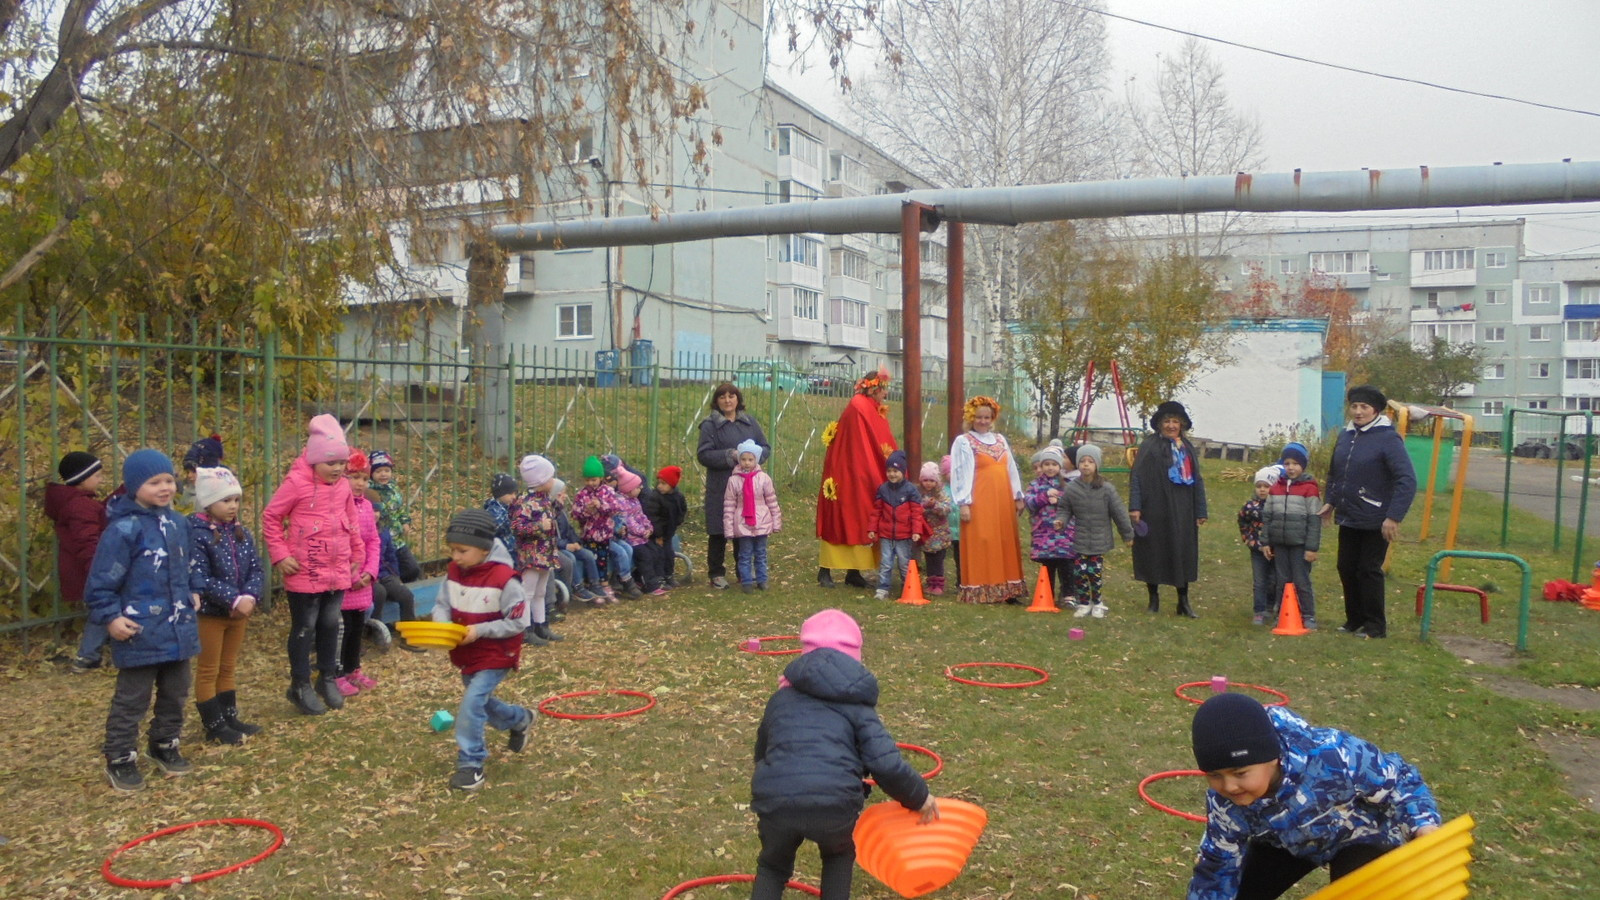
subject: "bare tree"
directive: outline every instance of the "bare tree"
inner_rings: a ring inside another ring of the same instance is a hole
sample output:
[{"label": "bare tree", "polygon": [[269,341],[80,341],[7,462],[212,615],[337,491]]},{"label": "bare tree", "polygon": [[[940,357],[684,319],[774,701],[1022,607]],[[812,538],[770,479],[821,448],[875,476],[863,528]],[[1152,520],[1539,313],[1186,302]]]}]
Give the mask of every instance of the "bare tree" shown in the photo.
[{"label": "bare tree", "polygon": [[[1141,97],[1134,80],[1127,85],[1127,117],[1141,151],[1130,174],[1173,177],[1231,174],[1256,170],[1264,164],[1261,130],[1255,117],[1233,110],[1224,82],[1224,72],[1201,41],[1190,37],[1175,55],[1162,58],[1154,81],[1153,98]],[[1218,256],[1227,252],[1229,234],[1241,227],[1243,213],[1217,213],[1164,217],[1166,236],[1181,238],[1184,249],[1193,256]]]},{"label": "bare tree", "polygon": [[[950,0],[923,6],[898,7],[884,29],[893,44],[895,68],[882,71],[856,91],[851,107],[861,126],[874,140],[934,183],[954,187],[1050,183],[1093,177],[1110,171],[1112,109],[1107,97],[1106,76],[1109,70],[1103,23],[1091,4],[1068,4],[1042,0]],[[1023,236],[1010,228],[971,227],[967,232],[968,287],[983,302],[993,341],[1003,348],[1005,331],[998,324],[1015,314],[1015,299],[1028,291],[1028,271],[1020,264]]]}]

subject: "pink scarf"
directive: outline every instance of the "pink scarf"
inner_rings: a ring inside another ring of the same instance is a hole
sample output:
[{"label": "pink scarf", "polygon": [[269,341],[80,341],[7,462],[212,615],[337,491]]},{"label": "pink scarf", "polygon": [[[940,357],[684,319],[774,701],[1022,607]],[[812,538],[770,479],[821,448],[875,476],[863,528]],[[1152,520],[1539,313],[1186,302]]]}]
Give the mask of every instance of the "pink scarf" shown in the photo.
[{"label": "pink scarf", "polygon": [[755,498],[753,488],[753,479],[760,473],[759,469],[747,473],[743,472],[735,473],[744,479],[744,485],[742,507],[741,513],[745,524],[752,527],[756,526],[756,513]]}]

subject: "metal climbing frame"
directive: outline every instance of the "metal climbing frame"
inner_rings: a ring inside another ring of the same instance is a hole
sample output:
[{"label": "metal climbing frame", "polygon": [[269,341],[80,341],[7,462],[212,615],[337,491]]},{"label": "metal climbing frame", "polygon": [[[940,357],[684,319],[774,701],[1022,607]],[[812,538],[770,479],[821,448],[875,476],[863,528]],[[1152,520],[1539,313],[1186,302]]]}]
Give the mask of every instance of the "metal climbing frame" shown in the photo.
[{"label": "metal climbing frame", "polygon": [[[1505,415],[1505,423],[1501,438],[1506,460],[1503,491],[1501,547],[1506,548],[1509,540],[1509,516],[1513,459],[1514,421],[1519,414],[1559,418],[1558,438],[1555,447],[1565,449],[1567,419],[1578,415],[1584,418],[1583,449],[1584,462],[1571,579],[1581,583],[1588,568],[1584,564],[1584,551],[1587,505],[1592,471],[1594,430],[1593,412],[1588,410],[1574,411],[1560,411],[1525,409],[1507,409]],[[1556,490],[1552,548],[1558,551],[1561,547],[1564,454],[1556,453]]]},{"label": "metal climbing frame", "polygon": [[1426,572],[1423,611],[1421,624],[1420,639],[1426,641],[1431,625],[1436,576],[1441,562],[1448,558],[1461,558],[1510,561],[1515,563],[1522,569],[1522,579],[1518,622],[1517,651],[1527,651],[1527,635],[1531,612],[1531,589],[1533,577],[1530,565],[1520,557],[1505,553],[1456,550],[1441,550],[1429,560]]}]

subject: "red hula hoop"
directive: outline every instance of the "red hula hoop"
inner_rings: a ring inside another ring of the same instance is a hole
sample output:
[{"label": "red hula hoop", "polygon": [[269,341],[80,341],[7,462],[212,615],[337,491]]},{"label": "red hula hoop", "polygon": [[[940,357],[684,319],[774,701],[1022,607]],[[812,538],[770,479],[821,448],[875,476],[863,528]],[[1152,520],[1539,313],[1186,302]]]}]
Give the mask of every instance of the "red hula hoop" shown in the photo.
[{"label": "red hula hoop", "polygon": [[1207,821],[1207,817],[1178,810],[1160,803],[1151,798],[1146,791],[1146,786],[1155,781],[1171,778],[1186,776],[1205,776],[1205,772],[1198,770],[1172,770],[1149,775],[1140,781],[1137,790],[1140,797],[1148,804],[1159,811],[1188,820],[1203,823]]},{"label": "red hula hoop", "polygon": [[[1280,699],[1263,705],[1269,706],[1287,706],[1291,700],[1286,693],[1264,686],[1245,683],[1229,682],[1229,689],[1236,687],[1254,689],[1274,696]],[[1184,693],[1186,689],[1203,686],[1210,687],[1211,681],[1198,681],[1179,685],[1174,692],[1177,697],[1198,705],[1204,701],[1189,696]]]},{"label": "red hula hoop", "polygon": [[[902,750],[923,754],[931,758],[936,762],[933,769],[921,776],[926,780],[930,780],[941,772],[944,764],[942,758],[935,752],[927,748],[913,744],[896,742],[896,746]],[[876,786],[877,782],[869,777],[862,780],[869,785]]]},{"label": "red hula hoop", "polygon": [[[750,649],[741,644],[740,651],[760,655],[787,655],[798,654],[802,652],[801,648],[778,650]],[[799,640],[799,635],[780,635],[776,636],[766,636],[747,639],[758,644],[768,641],[789,640]]]},{"label": "red hula hoop", "polygon": [[[639,714],[656,706],[656,699],[649,693],[631,690],[613,689],[572,692],[560,694],[547,698],[539,703],[537,708],[541,714],[557,719],[594,720],[619,718]],[[599,695],[611,694],[641,698],[649,701],[642,706],[633,709],[616,712],[593,714],[562,713],[547,709],[548,705],[560,700]]]},{"label": "red hula hoop", "polygon": [[[945,671],[946,678],[960,683],[992,688],[1014,689],[1041,685],[1049,681],[1050,675],[1043,669],[1022,664],[999,662],[972,662],[955,664],[947,667]],[[963,678],[954,674],[955,669],[985,667],[1018,669],[1035,673],[1041,677],[1032,681],[1008,683],[992,683]]]},{"label": "red hula hoop", "polygon": [[[278,826],[261,820],[242,818],[227,818],[198,821],[164,828],[124,844],[111,853],[102,864],[102,875],[107,881],[117,886],[134,888],[164,888],[179,884],[189,884],[207,880],[237,871],[259,862],[277,851],[285,842],[284,834]],[[125,878],[112,872],[112,864],[117,857],[129,849],[164,836],[196,828],[213,825],[228,825],[259,828],[266,830],[274,836],[272,844],[265,850],[251,858],[213,871],[158,880],[144,880]]]},{"label": "red hula hoop", "polygon": [[[731,883],[749,883],[755,881],[755,876],[747,874],[709,876],[686,881],[670,890],[660,900],[673,900],[683,893],[702,886]],[[786,883],[786,887],[811,896],[821,897],[821,889],[791,880]]]}]

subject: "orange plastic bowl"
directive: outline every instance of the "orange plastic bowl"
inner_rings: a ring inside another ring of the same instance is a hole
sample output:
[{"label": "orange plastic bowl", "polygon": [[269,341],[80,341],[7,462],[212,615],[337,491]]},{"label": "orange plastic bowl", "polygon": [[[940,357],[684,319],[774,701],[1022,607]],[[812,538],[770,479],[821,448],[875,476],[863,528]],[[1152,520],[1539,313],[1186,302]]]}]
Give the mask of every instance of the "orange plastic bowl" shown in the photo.
[{"label": "orange plastic bowl", "polygon": [[919,814],[891,801],[875,804],[863,811],[854,830],[858,865],[904,898],[914,898],[938,890],[952,882],[961,872],[987,823],[987,814],[981,807],[953,798],[939,799],[940,820],[924,825],[919,824]]}]

